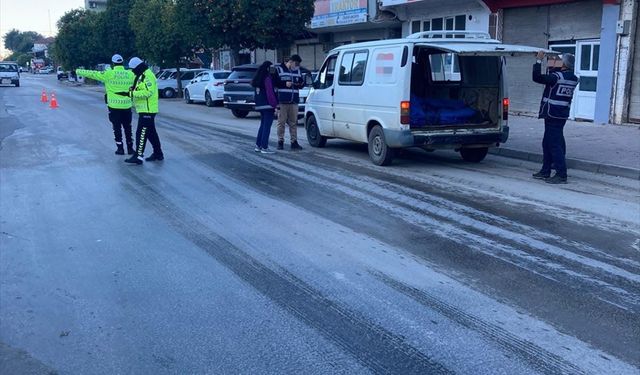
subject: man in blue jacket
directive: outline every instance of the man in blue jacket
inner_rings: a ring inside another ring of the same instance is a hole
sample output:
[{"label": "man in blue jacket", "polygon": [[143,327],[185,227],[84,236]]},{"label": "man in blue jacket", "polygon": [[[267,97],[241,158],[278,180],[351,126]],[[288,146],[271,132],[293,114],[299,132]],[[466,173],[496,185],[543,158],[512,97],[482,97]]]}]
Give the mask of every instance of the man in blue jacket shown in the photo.
[{"label": "man in blue jacket", "polygon": [[[538,118],[543,118],[545,122],[545,130],[542,143],[543,151],[543,165],[539,172],[532,175],[537,179],[544,179],[547,183],[556,184],[567,184],[567,171],[565,157],[566,147],[563,133],[563,129],[569,115],[572,98],[579,80],[573,72],[575,57],[571,54],[563,54],[558,58],[550,58],[550,70],[548,74],[541,74],[541,66],[545,51],[539,51],[536,57],[537,61],[533,66],[532,78],[534,82],[545,85]],[[555,166],[556,174],[551,178],[551,166]]]}]

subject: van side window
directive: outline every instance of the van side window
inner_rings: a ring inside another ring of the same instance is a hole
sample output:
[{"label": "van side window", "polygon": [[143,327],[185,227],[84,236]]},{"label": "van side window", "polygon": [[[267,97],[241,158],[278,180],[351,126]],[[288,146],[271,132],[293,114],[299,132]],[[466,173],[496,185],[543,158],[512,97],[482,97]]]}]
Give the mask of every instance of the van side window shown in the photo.
[{"label": "van side window", "polygon": [[368,51],[361,51],[359,52],[349,52],[344,54],[340,66],[339,83],[342,85],[363,85],[368,55]]},{"label": "van side window", "polygon": [[320,84],[319,89],[324,89],[332,86],[334,78],[335,72],[335,68],[337,60],[337,54],[332,56],[328,57],[320,71],[318,79]]}]

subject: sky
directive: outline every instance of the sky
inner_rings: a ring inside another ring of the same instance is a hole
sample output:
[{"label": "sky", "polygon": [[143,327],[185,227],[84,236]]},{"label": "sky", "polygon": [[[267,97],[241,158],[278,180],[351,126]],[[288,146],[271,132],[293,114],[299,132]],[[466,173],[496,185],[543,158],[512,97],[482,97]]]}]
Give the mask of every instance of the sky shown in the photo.
[{"label": "sky", "polygon": [[72,9],[80,8],[84,8],[84,0],[0,0],[0,33],[2,40],[0,44],[0,55],[10,54],[4,48],[4,35],[13,28],[23,31],[35,31],[46,36],[55,36],[57,32],[56,22],[63,14]]}]

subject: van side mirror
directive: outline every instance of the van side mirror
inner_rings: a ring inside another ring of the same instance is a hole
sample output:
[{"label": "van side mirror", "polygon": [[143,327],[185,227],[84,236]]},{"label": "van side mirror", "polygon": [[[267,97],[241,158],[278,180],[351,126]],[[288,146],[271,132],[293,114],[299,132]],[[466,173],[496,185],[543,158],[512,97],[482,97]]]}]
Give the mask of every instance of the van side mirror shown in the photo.
[{"label": "van side mirror", "polygon": [[311,74],[307,73],[306,75],[305,73],[305,85],[308,86],[309,86],[313,84],[313,80],[312,79]]}]

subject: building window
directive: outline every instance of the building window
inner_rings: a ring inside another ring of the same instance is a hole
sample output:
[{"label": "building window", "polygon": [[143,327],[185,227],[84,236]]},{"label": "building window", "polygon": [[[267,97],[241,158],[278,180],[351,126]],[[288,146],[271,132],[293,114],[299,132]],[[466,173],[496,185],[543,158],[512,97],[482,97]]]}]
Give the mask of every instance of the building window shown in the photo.
[{"label": "building window", "polygon": [[[440,17],[422,21],[420,20],[415,20],[411,22],[411,33],[434,31],[455,31],[459,30],[462,31],[466,30],[466,22],[467,16],[463,14],[450,17]],[[464,38],[464,35],[447,35],[447,38]],[[443,36],[435,34],[434,37],[438,38]]]}]

